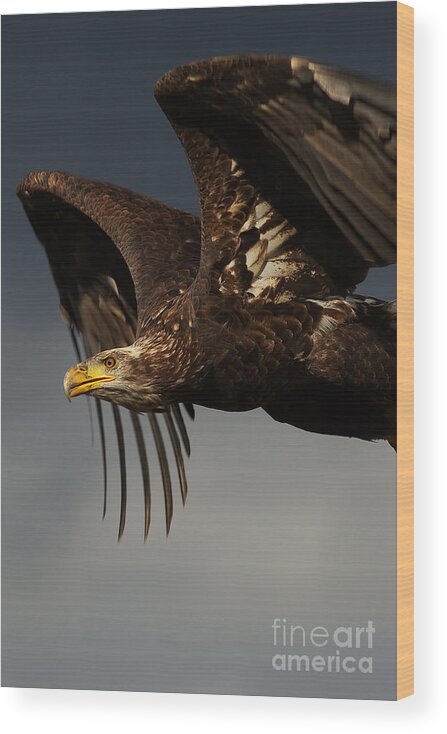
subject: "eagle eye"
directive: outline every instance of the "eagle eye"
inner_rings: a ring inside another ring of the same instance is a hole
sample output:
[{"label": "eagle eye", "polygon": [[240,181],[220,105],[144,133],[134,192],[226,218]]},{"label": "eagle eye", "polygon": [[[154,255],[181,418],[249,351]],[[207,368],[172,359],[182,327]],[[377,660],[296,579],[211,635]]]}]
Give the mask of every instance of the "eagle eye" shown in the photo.
[{"label": "eagle eye", "polygon": [[112,356],[108,356],[104,361],[105,366],[110,369],[116,366],[116,361],[115,357]]}]

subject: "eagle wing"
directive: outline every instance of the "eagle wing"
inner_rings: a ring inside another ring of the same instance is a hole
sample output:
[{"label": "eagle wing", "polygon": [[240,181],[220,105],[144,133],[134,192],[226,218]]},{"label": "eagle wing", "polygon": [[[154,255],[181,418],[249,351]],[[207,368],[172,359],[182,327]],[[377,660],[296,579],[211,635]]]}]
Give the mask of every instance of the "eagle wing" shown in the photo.
[{"label": "eagle wing", "polygon": [[396,231],[396,115],[394,90],[381,84],[296,57],[246,56],[213,59],[179,67],[160,78],[154,94],[173,126],[189,158],[199,192],[202,212],[202,249],[197,284],[206,289],[244,293],[285,301],[294,297],[344,295],[364,279],[370,267],[384,266],[395,261]]},{"label": "eagle wing", "polygon": [[[105,349],[129,345],[136,339],[137,315],[143,317],[163,303],[180,287],[187,287],[196,274],[200,250],[200,223],[194,217],[122,188],[60,172],[38,172],[29,174],[20,184],[17,191],[34,230],[45,249],[60,298],[61,311],[70,331],[78,359],[90,356]],[[177,467],[183,502],[186,497],[187,487],[180,437],[187,455],[190,451],[188,435],[179,406],[174,406],[164,416]],[[172,485],[166,450],[158,416],[150,412],[149,420],[159,460],[165,498],[166,532],[169,532],[173,512]],[[149,468],[140,416],[130,413],[141,465],[145,505],[144,538],[149,532],[151,505]],[[112,404],[119,452],[121,484],[120,538],[125,526],[127,494],[126,463],[123,427],[118,406]],[[107,500],[107,471],[104,424],[101,402],[94,398],[98,418],[102,451],[104,479],[104,514]]]}]

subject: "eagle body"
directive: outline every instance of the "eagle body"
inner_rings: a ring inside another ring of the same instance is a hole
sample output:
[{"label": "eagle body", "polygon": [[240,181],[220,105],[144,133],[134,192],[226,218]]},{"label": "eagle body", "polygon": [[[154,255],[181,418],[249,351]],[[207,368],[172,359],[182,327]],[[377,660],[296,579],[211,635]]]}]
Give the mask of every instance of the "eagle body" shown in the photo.
[{"label": "eagle body", "polygon": [[160,464],[165,498],[167,533],[172,519],[172,483],[160,420],[164,422],[176,464],[183,501],[187,495],[183,453],[189,454],[189,441],[180,405],[193,417],[193,404],[230,412],[262,408],[276,420],[308,431],[371,440],[384,439],[396,448],[396,304],[357,295],[356,288],[371,268],[388,266],[396,261],[396,91],[381,83],[297,57],[251,55],[213,59],[184,65],[164,75],[155,86],[155,97],[173,127],[191,165],[200,202],[201,219],[119,186],[56,171],[29,173],[17,190],[35,233],[45,249],[60,296],[61,310],[74,342],[79,362],[64,377],[66,396],[92,395],[98,413],[106,488],[105,434],[102,401],[111,402],[120,459],[122,504],[119,537],[124,529],[127,485],[123,427],[118,407],[128,408],[139,453],[145,500],[145,538],[150,524],[150,479],[140,414],[147,413]]},{"label": "eagle body", "polygon": [[229,411],[244,411],[261,407],[277,420],[314,432],[356,437],[367,440],[386,438],[394,445],[396,379],[395,327],[392,304],[371,299],[371,306],[360,300],[329,299],[325,301],[300,300],[290,304],[277,304],[234,296],[220,298],[216,296],[205,302],[189,332],[187,346],[181,333],[175,332],[172,345],[173,362],[178,365],[184,364],[183,352],[196,355],[171,391],[161,390],[168,402],[190,402],[210,408]]},{"label": "eagle body", "polygon": [[372,299],[297,300],[292,304],[264,302],[260,299],[215,294],[205,299],[191,321],[190,312],[186,321],[183,312],[183,298],[165,314],[161,313],[135,345],[138,364],[133,370],[135,388],[116,395],[108,387],[96,394],[137,412],[166,409],[170,404],[191,403],[215,409],[235,412],[263,408],[277,420],[314,432],[357,437],[367,440],[386,438],[394,445],[395,425],[395,329],[392,304]]}]

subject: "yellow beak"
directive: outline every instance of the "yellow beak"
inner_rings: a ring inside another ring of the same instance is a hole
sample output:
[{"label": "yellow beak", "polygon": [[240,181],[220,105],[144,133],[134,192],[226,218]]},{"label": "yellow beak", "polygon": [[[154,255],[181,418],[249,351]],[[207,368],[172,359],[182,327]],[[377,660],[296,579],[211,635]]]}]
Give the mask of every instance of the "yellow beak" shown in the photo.
[{"label": "yellow beak", "polygon": [[88,371],[85,363],[81,363],[71,368],[67,372],[64,378],[64,391],[66,396],[69,400],[74,397],[91,391],[102,386],[104,383],[115,380],[115,376],[109,374],[104,372],[101,365],[93,366],[89,366]]}]

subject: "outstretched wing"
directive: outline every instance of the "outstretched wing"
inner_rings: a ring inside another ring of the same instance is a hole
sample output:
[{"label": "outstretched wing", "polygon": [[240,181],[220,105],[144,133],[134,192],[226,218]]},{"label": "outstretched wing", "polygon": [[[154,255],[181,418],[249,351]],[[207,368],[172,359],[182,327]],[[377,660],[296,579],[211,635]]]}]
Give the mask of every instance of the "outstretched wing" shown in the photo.
[{"label": "outstretched wing", "polygon": [[383,85],[295,57],[245,56],[213,59],[180,67],[166,74],[156,85],[155,96],[177,133],[187,153],[197,183],[202,207],[202,253],[198,282],[204,288],[246,293],[278,300],[346,293],[365,277],[369,268],[394,263],[396,238],[396,120],[394,91]]},{"label": "outstretched wing", "polygon": [[[181,287],[187,287],[196,274],[200,248],[200,224],[194,217],[119,187],[59,172],[29,174],[20,184],[17,191],[34,230],[45,249],[60,297],[61,311],[70,331],[79,360],[101,351],[130,344],[136,339],[137,313],[143,316],[166,301]],[[181,443],[189,456],[190,446],[180,407],[174,406],[164,416],[177,468],[183,503],[186,497],[187,487]],[[173,507],[172,486],[167,454],[158,416],[151,412],[149,420],[159,460],[164,490],[167,534],[170,528]],[[130,413],[140,460],[144,493],[145,509],[144,538],[149,532],[151,503],[149,467],[140,416]],[[118,444],[121,479],[121,505],[119,537],[124,533],[127,493],[126,463],[123,428],[119,408],[112,406]],[[98,417],[104,469],[104,514],[106,509],[107,487],[107,471],[104,422],[101,402],[94,398]]]}]

